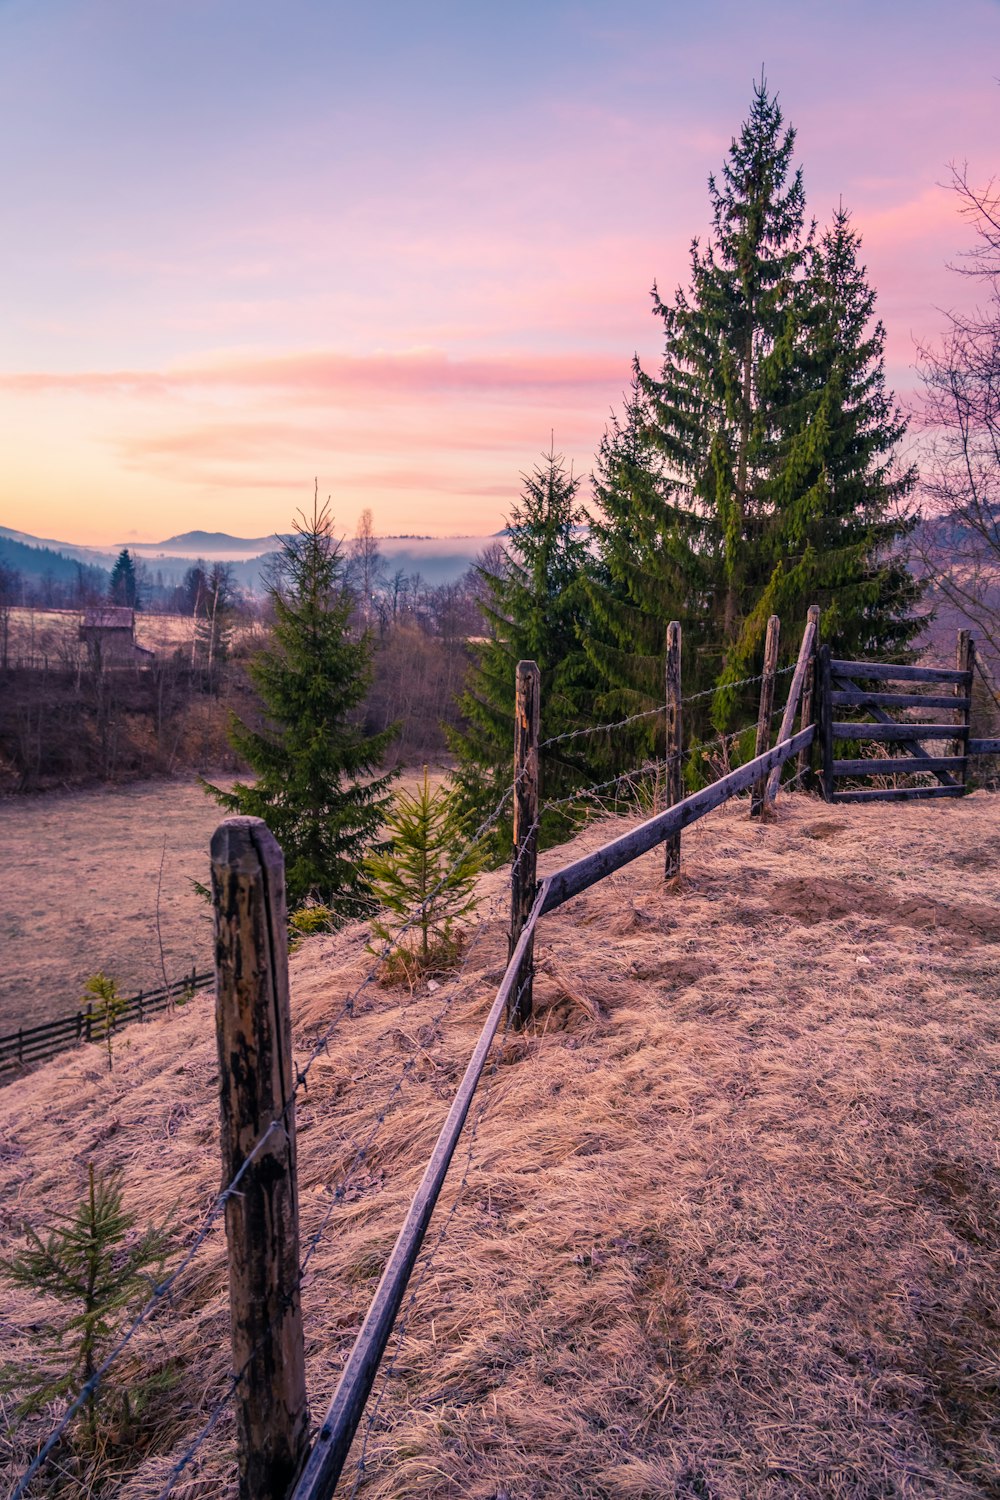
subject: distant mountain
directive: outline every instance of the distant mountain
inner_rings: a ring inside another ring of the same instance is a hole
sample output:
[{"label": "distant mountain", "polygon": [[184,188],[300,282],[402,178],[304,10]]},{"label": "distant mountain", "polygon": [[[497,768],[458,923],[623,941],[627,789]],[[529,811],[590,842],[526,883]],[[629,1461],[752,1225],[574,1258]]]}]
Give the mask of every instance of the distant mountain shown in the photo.
[{"label": "distant mountain", "polygon": [[273,534],[266,537],[242,538],[223,533],[193,530],[156,543],[122,543],[143,556],[170,554],[198,558],[246,559],[263,555],[274,551],[280,538]]},{"label": "distant mountain", "polygon": [[43,548],[59,553],[66,557],[86,564],[110,569],[121,548],[98,548],[67,543],[51,538],[42,538],[10,528],[0,526],[0,543],[6,542],[15,543],[34,549]]},{"label": "distant mountain", "polygon": [[[52,557],[60,555],[69,575],[75,562],[109,571],[123,547],[144,561],[154,581],[170,587],[181,582],[187,569],[198,559],[229,562],[238,586],[256,594],[261,591],[261,573],[268,557],[278,549],[280,536],[243,538],[224,533],[193,530],[155,543],[128,541],[105,547],[87,547],[39,537],[0,526],[0,559],[33,577],[42,577],[47,572],[64,576]],[[495,542],[503,533],[462,537],[394,536],[377,539],[387,573],[419,574],[428,585],[456,582],[484,548]],[[41,548],[48,549],[48,557],[37,554]]]},{"label": "distant mountain", "polygon": [[59,584],[79,585],[102,592],[106,589],[110,578],[110,569],[90,560],[58,550],[59,544],[50,545],[19,540],[19,534],[11,534],[7,528],[0,528],[0,563],[19,572],[34,585],[47,578]]}]

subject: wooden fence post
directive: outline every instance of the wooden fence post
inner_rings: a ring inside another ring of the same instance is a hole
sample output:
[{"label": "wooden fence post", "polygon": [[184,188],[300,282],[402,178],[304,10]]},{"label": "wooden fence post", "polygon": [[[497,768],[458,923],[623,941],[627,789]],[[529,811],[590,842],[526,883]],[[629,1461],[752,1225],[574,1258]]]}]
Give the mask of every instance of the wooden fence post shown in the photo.
[{"label": "wooden fence post", "polygon": [[968,739],[971,728],[971,700],[973,689],[973,676],[975,660],[975,645],[969,629],[960,629],[957,636],[956,665],[957,670],[968,673],[970,678],[967,687],[960,683],[955,684],[955,696],[969,698],[969,709],[956,709],[956,722],[963,725],[966,731],[965,739],[954,741],[951,750],[952,755],[964,757],[961,770],[955,774],[958,781],[962,786],[967,786],[968,766]]},{"label": "wooden fence post", "polygon": [[289,1489],[306,1451],[308,1431],[299,1277],[299,1236],[286,918],[283,853],[262,819],[235,816],[221,822],[211,841],[212,892],[215,915],[216,1019],[220,1073],[222,1185],[232,1181],[263,1134],[270,1133],[226,1203],[233,1369],[240,1378],[236,1391],[240,1500],[274,1500]]},{"label": "wooden fence post", "polygon": [[[769,746],[771,718],[773,711],[780,624],[779,618],[774,614],[768,618],[756,740],[755,757],[762,755]],[[756,780],[752,788],[750,816],[760,816],[765,804],[767,776],[763,775]]]},{"label": "wooden fence post", "polygon": [[821,745],[822,789],[824,800],[829,803],[835,801],[833,766],[833,739],[832,735],[833,707],[831,702],[832,684],[830,646],[825,644],[820,649],[817,666],[817,729]]},{"label": "wooden fence post", "polygon": [[[812,622],[815,627],[811,662],[804,682],[800,723],[800,728],[804,729],[815,721],[815,706],[817,689],[818,657],[820,646],[820,606],[810,605],[807,615],[807,623]],[[806,778],[810,765],[815,763],[815,740],[814,745],[800,752],[797,761],[797,774],[802,780],[802,789],[813,784],[813,777]]]},{"label": "wooden fence post", "polygon": [[[668,807],[675,805],[683,799],[682,748],[682,714],[681,691],[682,669],[682,633],[679,621],[673,621],[668,625],[667,636],[665,682],[667,775],[666,780],[666,798]],[[681,834],[679,830],[665,839],[665,879],[678,877],[681,869]]]},{"label": "wooden fence post", "polygon": [[[777,735],[777,743],[781,743],[792,737],[795,716],[802,696],[805,682],[811,674],[814,659],[815,623],[811,607],[804,631]],[[773,804],[779,787],[782,769],[780,765],[772,770],[767,778],[765,795],[766,803]],[[806,728],[808,724],[803,720],[801,727]]]},{"label": "wooden fence post", "polygon": [[[533,905],[536,892],[539,792],[539,766],[540,674],[538,666],[532,661],[520,661],[516,673],[513,823],[513,864],[511,886],[511,923],[508,954],[509,962]],[[532,1014],[533,940],[528,947],[515,985],[511,993],[510,1017],[515,1027],[522,1027]]]}]

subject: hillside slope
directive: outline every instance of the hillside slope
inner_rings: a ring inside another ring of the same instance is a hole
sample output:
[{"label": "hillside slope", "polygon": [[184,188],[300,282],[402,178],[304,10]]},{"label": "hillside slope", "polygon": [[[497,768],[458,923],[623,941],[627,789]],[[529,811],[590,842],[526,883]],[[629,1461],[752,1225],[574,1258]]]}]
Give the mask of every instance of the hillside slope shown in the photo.
[{"label": "hillside slope", "polygon": [[[998,985],[1000,974],[1000,799],[978,794],[961,803],[835,808],[802,796],[782,801],[777,821],[762,828],[732,804],[686,833],[682,888],[664,889],[659,855],[650,855],[542,922],[536,1022],[525,1036],[508,1036],[481,1094],[488,1104],[469,1157],[461,1144],[428,1244],[447,1228],[420,1283],[366,1451],[360,1495],[525,1500],[570,1495],[594,1500],[997,1496],[1000,1471],[1000,1219]],[[303,1241],[328,1213],[331,1189],[389,1101],[386,1119],[311,1260],[303,1298],[312,1417],[321,1417],[504,964],[503,873],[486,877],[484,915],[460,980],[431,995],[368,988],[313,1070],[298,1117]],[[0,1092],[0,1233],[8,1246],[17,1226],[73,1199],[89,1160],[127,1168],[129,1202],[151,1218],[172,1207],[178,1249],[190,1240],[219,1183],[212,1004],[204,997],[176,1016],[131,1031],[119,1042],[112,1074],[97,1048],[77,1052]],[[214,1234],[139,1347],[148,1366],[180,1358],[182,1377],[142,1460],[108,1493],[152,1497],[226,1385],[228,1333],[223,1237]],[[362,931],[309,941],[293,960],[293,1006],[300,1054],[367,967]],[[185,1498],[233,1494],[233,1419],[224,1417],[174,1491]],[[12,1349],[30,1349],[32,1309],[22,1294],[0,1288],[0,1314]],[[574,855],[610,836],[606,821],[575,840]],[[25,1430],[5,1462],[23,1461]]]}]

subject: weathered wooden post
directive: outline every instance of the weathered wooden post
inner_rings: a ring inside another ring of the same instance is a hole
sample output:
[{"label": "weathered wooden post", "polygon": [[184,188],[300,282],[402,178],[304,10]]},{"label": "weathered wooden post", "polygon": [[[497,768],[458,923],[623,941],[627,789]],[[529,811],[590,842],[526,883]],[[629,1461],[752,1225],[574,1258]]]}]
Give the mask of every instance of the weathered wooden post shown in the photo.
[{"label": "weathered wooden post", "polygon": [[[803,635],[777,735],[777,743],[781,743],[792,737],[795,716],[806,681],[811,674],[814,658],[814,648],[816,625],[811,607]],[[773,804],[780,784],[782,766],[774,766],[767,779],[765,796],[767,803]],[[807,727],[807,721],[803,719],[801,728]]]},{"label": "weathered wooden post", "polygon": [[[513,864],[511,886],[511,922],[508,957],[512,956],[535,899],[539,800],[539,766],[540,674],[538,666],[533,661],[520,661],[516,671],[513,823]],[[529,945],[512,994],[509,1015],[515,1027],[522,1027],[532,1014],[533,940]]]},{"label": "weathered wooden post", "polygon": [[[763,754],[769,746],[771,718],[773,711],[780,624],[778,616],[772,614],[768,619],[765,643],[765,650],[756,738],[755,757]],[[755,781],[752,790],[750,816],[760,816],[765,804],[767,778],[766,773]]]},{"label": "weathered wooden post", "polygon": [[975,645],[969,629],[960,629],[957,636],[956,665],[957,670],[968,674],[967,684],[955,683],[955,696],[968,699],[968,707],[956,709],[956,722],[965,728],[965,740],[956,739],[953,743],[950,754],[963,757],[962,768],[956,773],[956,778],[963,787],[967,785],[968,765],[968,741],[971,725],[971,702],[973,687],[973,675],[975,660]]},{"label": "weathered wooden post", "polygon": [[283,854],[263,820],[236,816],[222,821],[210,842],[217,987],[216,1022],[220,1073],[222,1184],[230,1184],[264,1134],[270,1132],[226,1204],[233,1370],[240,1378],[236,1394],[240,1500],[278,1500],[290,1487],[306,1450],[308,1430],[299,1280],[299,1242],[292,1056],[288,981],[287,928]]},{"label": "weathered wooden post", "polygon": [[[820,644],[820,606],[811,604],[807,613],[807,622],[814,625],[812,654],[803,687],[800,728],[804,729],[814,722],[817,685],[818,655]],[[803,787],[813,784],[813,776],[806,782],[806,776],[811,764],[815,764],[815,740],[813,745],[799,752],[797,760],[797,774],[802,780]]]},{"label": "weathered wooden post", "polygon": [[[666,780],[667,806],[674,806],[683,799],[682,748],[682,714],[681,691],[682,667],[682,635],[680,623],[672,620],[667,631],[665,684],[667,773]],[[681,834],[679,830],[665,839],[665,879],[679,877],[681,866]]]},{"label": "weathered wooden post", "polygon": [[821,741],[822,788],[824,800],[829,803],[835,801],[833,765],[834,761],[832,724],[833,720],[831,660],[830,646],[825,644],[820,649],[818,660],[817,705],[817,724],[819,737]]}]

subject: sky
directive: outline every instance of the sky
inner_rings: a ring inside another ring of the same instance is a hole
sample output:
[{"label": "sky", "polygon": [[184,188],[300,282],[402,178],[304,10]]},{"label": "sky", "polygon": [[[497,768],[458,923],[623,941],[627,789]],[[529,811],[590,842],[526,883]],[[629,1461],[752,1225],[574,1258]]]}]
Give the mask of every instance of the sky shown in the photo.
[{"label": "sky", "polygon": [[620,408],[634,351],[653,372],[663,343],[648,297],[654,279],[665,296],[686,280],[690,240],[708,233],[707,175],[720,169],[762,69],[796,135],[809,212],[823,224],[841,199],[852,212],[886,332],[888,380],[904,402],[918,400],[914,347],[939,336],[947,307],[968,305],[972,290],[946,266],[970,240],[948,186],[949,164],[966,161],[976,183],[1000,171],[1000,0],[839,0],[837,5],[741,0],[575,0],[372,0],[367,6],[316,0],[0,0],[0,157],[5,211],[0,260],[0,525],[77,543],[156,541],[193,528],[257,537],[286,527],[318,486],[345,530],[369,507],[378,534],[480,534],[501,528],[527,471],[551,445],[586,476],[612,408]]}]

